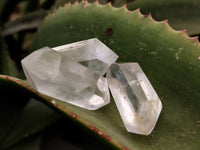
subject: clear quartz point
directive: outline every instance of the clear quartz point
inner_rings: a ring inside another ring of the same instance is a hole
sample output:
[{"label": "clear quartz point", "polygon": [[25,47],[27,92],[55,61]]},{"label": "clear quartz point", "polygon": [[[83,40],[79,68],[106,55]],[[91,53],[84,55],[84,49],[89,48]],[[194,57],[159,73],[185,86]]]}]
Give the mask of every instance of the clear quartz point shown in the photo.
[{"label": "clear quartz point", "polygon": [[107,73],[107,78],[109,87],[123,121],[127,130],[133,133],[145,135],[149,135],[153,129],[157,121],[161,111],[162,105],[160,100],[157,94],[149,81],[144,73],[140,67],[138,63],[124,63],[120,64],[112,64]]},{"label": "clear quartz point", "polygon": [[32,53],[22,60],[22,66],[26,76],[31,85],[39,92],[57,99],[76,105],[83,108],[91,110],[95,110],[109,103],[110,102],[110,98],[107,81],[105,78],[90,70],[86,67],[82,65],[77,62],[70,59],[64,55],[55,51],[48,47],[44,47]]},{"label": "clear quartz point", "polygon": [[118,56],[110,49],[103,43],[99,40],[95,38],[87,40],[86,40],[73,43],[60,46],[52,48],[54,50],[71,59],[80,63],[88,68],[93,71],[99,74],[100,75],[104,75],[111,64],[112,64],[117,60]]}]

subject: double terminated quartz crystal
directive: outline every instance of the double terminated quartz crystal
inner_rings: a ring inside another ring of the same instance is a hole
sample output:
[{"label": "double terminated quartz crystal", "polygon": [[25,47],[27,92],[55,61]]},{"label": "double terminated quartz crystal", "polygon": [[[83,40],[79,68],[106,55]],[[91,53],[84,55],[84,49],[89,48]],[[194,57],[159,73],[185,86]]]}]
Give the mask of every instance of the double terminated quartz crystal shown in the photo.
[{"label": "double terminated quartz crystal", "polygon": [[[109,103],[110,101],[110,97],[108,87],[109,86],[114,99],[123,121],[128,131],[134,133],[148,135],[153,129],[161,111],[162,105],[156,93],[142,70],[137,63],[114,64],[118,56],[105,45],[97,39],[90,39],[87,40],[52,48],[45,47],[34,52],[22,60],[22,64],[26,77],[33,87],[39,92],[60,100],[91,110],[97,109]],[[107,79],[102,76],[107,72]]]},{"label": "double terminated quartz crystal", "polygon": [[121,116],[124,123],[126,127],[129,132],[146,135],[150,134],[154,127],[156,123],[162,108],[161,102],[155,91],[149,81],[140,67],[137,63],[125,63],[123,64],[113,64],[108,71],[107,76],[109,87]]},{"label": "double terminated quartz crystal", "polygon": [[102,75],[106,72],[109,66],[114,63],[118,56],[97,39],[91,39],[89,40],[83,41],[75,43],[54,48],[45,47],[34,52],[22,60],[22,65],[27,79],[35,89],[41,93],[72,104],[82,107],[86,109],[93,110],[97,109],[109,103],[110,101],[110,97],[108,88],[107,81]]}]

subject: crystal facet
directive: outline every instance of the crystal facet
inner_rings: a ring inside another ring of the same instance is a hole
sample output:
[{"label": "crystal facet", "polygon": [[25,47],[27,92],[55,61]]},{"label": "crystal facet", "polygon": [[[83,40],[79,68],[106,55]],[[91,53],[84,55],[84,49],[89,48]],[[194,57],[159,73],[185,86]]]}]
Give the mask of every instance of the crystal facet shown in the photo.
[{"label": "crystal facet", "polygon": [[36,51],[35,51],[28,56],[22,60],[22,66],[26,75],[27,79],[35,89],[41,93],[66,102],[82,107],[86,109],[93,110],[97,109],[109,103],[110,102],[110,98],[107,81],[105,78],[94,72],[90,70],[86,67],[77,62],[70,59],[64,55],[48,47],[45,47]]},{"label": "crystal facet", "polygon": [[116,104],[123,121],[128,131],[134,133],[146,135],[150,134],[154,127],[157,121],[161,111],[162,105],[160,100],[157,94],[149,81],[144,73],[140,67],[138,63],[124,63],[120,64],[112,64],[107,73],[107,77],[108,83],[110,89]]},{"label": "crystal facet", "polygon": [[103,43],[97,39],[96,38],[92,38],[94,39],[91,39],[74,43],[70,44],[68,44],[52,48],[53,49],[58,52],[67,57],[82,64],[82,65],[86,66],[91,70],[99,74],[100,75],[104,75],[111,64],[112,64],[117,60],[118,56]]}]

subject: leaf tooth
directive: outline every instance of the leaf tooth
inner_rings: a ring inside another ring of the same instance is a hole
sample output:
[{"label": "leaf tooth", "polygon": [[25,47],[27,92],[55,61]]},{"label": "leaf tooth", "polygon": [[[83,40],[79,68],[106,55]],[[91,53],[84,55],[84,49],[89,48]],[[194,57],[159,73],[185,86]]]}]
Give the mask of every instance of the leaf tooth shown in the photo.
[{"label": "leaf tooth", "polygon": [[[198,36],[192,37],[191,37],[187,34],[187,30],[186,29],[178,31],[176,32],[179,32],[185,36],[187,38],[193,42],[193,44],[199,44],[200,42],[199,41],[199,37]],[[175,29],[174,31],[176,31]]]},{"label": "leaf tooth", "polygon": [[[80,1],[76,0],[74,4],[78,4],[79,2]],[[84,2],[84,0],[81,1]],[[70,2],[71,2],[71,1],[70,0]]]},{"label": "leaf tooth", "polygon": [[168,20],[169,19],[166,19],[160,22],[161,23],[166,24],[171,30],[175,30],[169,25]]},{"label": "leaf tooth", "polygon": [[54,10],[54,14],[55,12],[56,11],[63,8],[63,5],[61,5],[56,9]]},{"label": "leaf tooth", "polygon": [[[122,6],[120,7],[126,10],[124,11],[127,11],[127,14],[129,14],[133,12],[134,11],[130,11],[127,7],[127,4],[125,4]],[[120,9],[119,7],[118,9]],[[139,7],[139,9],[140,9],[140,8]]]},{"label": "leaf tooth", "polygon": [[150,20],[156,23],[160,23],[152,17],[152,14],[149,15]]},{"label": "leaf tooth", "polygon": [[124,4],[123,6],[126,10],[127,8],[127,4]]},{"label": "leaf tooth", "polygon": [[[194,37],[190,37],[187,33],[187,31],[185,29],[180,31],[178,31],[174,29],[169,25],[168,20],[168,19],[162,21],[158,21],[153,18],[151,13],[150,13],[147,15],[143,15],[140,10],[140,8],[139,8],[135,10],[137,12],[141,15],[145,17],[143,18],[151,18],[149,19],[155,23],[157,23],[166,24],[168,28],[174,32],[179,32],[183,34],[184,36],[190,40],[191,40],[195,43],[193,44],[199,44],[200,46],[199,37],[198,36]],[[132,12],[134,11],[130,11],[128,14]],[[127,10],[129,11],[128,8]]]},{"label": "leaf tooth", "polygon": [[151,16],[151,11],[149,14],[145,15],[143,15],[145,18]]},{"label": "leaf tooth", "polygon": [[69,0],[68,5],[72,6],[71,0],[70,2]]},{"label": "leaf tooth", "polygon": [[186,29],[180,31],[184,34],[188,34],[187,33]]},{"label": "leaf tooth", "polygon": [[[132,12],[136,12],[141,16],[145,16],[141,13],[140,8],[138,8],[134,11],[130,11]],[[129,11],[128,8],[127,11]]]},{"label": "leaf tooth", "polygon": [[68,5],[68,2],[65,2],[64,6]]},{"label": "leaf tooth", "polygon": [[[73,4],[72,5],[71,1],[67,1],[69,2],[65,2],[65,4],[61,7],[70,6],[70,8]],[[60,6],[59,8],[61,8]]]},{"label": "leaf tooth", "polygon": [[111,0],[110,2],[109,0],[108,5],[112,6]]},{"label": "leaf tooth", "polygon": [[88,4],[88,0],[84,1],[81,1],[85,3],[84,6],[85,9],[87,7],[89,3]]},{"label": "leaf tooth", "polygon": [[158,21],[155,20],[152,16],[151,12],[147,15],[142,14],[141,12],[141,8],[139,8],[135,10],[137,12],[142,16],[145,18],[148,18],[152,21],[157,23]]},{"label": "leaf tooth", "polygon": [[168,24],[168,19],[164,20],[163,22]]},{"label": "leaf tooth", "polygon": [[[197,36],[193,37],[189,37],[192,41],[193,39],[194,44],[200,44],[199,39],[199,37]],[[200,60],[200,57],[199,58]]]},{"label": "leaf tooth", "polygon": [[99,1],[100,0],[96,0],[94,3],[100,4]]},{"label": "leaf tooth", "polygon": [[146,18],[151,18],[149,19],[155,23],[158,23],[165,24],[168,28],[174,32],[179,32],[184,35],[184,36],[190,40],[191,40],[195,43],[193,44],[199,44],[200,43],[198,39],[198,35],[197,37],[189,37],[186,30],[184,30],[178,31],[174,29],[169,25],[168,20],[168,19],[162,21],[158,21],[153,18],[150,12],[148,15],[144,15],[140,12],[140,9],[135,10],[141,14]]},{"label": "leaf tooth", "polygon": [[142,14],[139,7],[138,9],[137,7],[136,11],[137,11],[141,14]]},{"label": "leaf tooth", "polygon": [[82,3],[84,2],[88,4],[89,3],[88,0],[82,0],[81,4]]}]

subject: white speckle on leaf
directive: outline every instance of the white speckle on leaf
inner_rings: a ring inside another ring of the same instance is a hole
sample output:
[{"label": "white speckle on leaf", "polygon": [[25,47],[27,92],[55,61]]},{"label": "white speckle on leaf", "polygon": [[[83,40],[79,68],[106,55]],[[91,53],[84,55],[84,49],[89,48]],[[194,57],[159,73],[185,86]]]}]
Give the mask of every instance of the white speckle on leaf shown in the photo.
[{"label": "white speckle on leaf", "polygon": [[174,51],[174,49],[172,48],[167,48],[171,51]]},{"label": "white speckle on leaf", "polygon": [[180,53],[182,52],[183,48],[179,48],[177,53],[175,53],[175,57],[177,61],[178,61],[180,57]]},{"label": "white speckle on leaf", "polygon": [[146,43],[140,42],[138,44],[143,47],[146,47],[148,45]]},{"label": "white speckle on leaf", "polygon": [[56,104],[56,103],[53,99],[51,102],[52,104]]},{"label": "white speckle on leaf", "polygon": [[157,51],[151,51],[151,55],[156,55],[157,53]]}]

